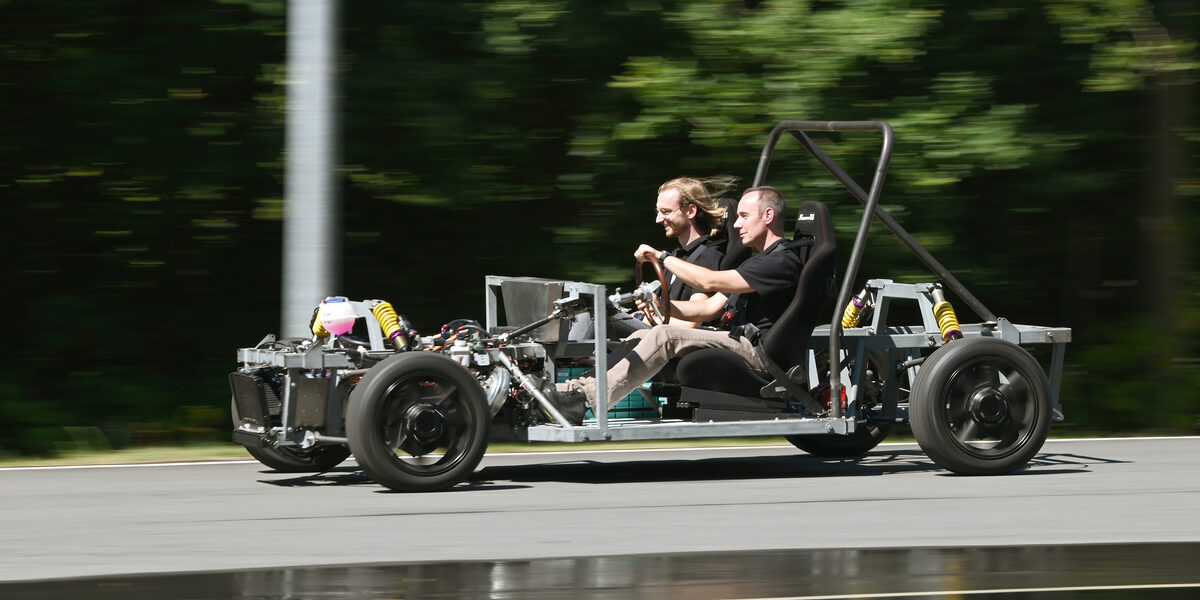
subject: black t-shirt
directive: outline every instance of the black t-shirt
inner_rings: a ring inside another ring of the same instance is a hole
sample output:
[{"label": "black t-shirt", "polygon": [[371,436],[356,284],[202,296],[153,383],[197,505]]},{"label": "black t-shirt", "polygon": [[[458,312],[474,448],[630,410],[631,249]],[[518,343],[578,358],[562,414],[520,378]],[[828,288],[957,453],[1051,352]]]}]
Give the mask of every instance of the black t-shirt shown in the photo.
[{"label": "black t-shirt", "polygon": [[[701,236],[684,247],[678,248],[671,252],[672,255],[685,261],[712,270],[718,270],[723,254],[720,249],[707,244],[709,236]],[[703,292],[687,285],[673,273],[668,273],[669,298],[673,300],[688,300],[693,294]]]},{"label": "black t-shirt", "polygon": [[803,266],[803,261],[795,250],[784,247],[786,240],[781,240],[762,252],[746,260],[736,270],[755,291],[750,293],[733,295],[728,305],[739,307],[730,321],[729,326],[752,323],[764,334],[775,322],[793,300]]}]

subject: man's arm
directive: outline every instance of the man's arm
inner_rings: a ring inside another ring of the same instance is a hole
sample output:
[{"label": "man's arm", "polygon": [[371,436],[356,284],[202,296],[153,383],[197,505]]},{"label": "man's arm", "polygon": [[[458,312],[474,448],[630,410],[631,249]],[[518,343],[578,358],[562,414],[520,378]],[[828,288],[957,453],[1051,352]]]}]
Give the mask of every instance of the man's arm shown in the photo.
[{"label": "man's arm", "polygon": [[678,324],[685,327],[696,327],[705,322],[717,320],[723,312],[728,298],[719,292],[709,296],[701,294],[696,294],[689,300],[671,300],[672,318],[671,324],[676,324],[674,320],[679,319],[684,322]]},{"label": "man's arm", "polygon": [[[687,300],[671,300],[672,312],[670,325],[686,328],[696,328],[707,322],[716,320],[722,312],[725,304],[724,296],[719,302],[711,300],[711,296],[703,293],[695,293]],[[639,310],[643,315],[642,320],[651,326],[661,324],[658,319],[649,320],[647,316],[646,305],[639,300],[637,304]],[[655,307],[658,311],[659,302],[656,296]]]},{"label": "man's arm", "polygon": [[[692,328],[700,327],[703,323],[714,319],[706,319],[702,321],[687,320],[679,316],[674,309],[674,303],[672,306],[673,319],[671,323],[679,327]],[[688,300],[692,302],[706,302],[712,295],[698,292],[692,294]]]},{"label": "man's arm", "polygon": [[[667,256],[663,266],[667,268],[688,285],[696,289],[711,292],[719,292],[723,294],[742,293],[749,293],[755,291],[736,270],[716,271],[699,266],[673,256]],[[635,253],[635,259],[641,263],[659,255],[660,251],[648,245],[642,244]],[[692,302],[690,301],[675,301],[677,302]]]}]

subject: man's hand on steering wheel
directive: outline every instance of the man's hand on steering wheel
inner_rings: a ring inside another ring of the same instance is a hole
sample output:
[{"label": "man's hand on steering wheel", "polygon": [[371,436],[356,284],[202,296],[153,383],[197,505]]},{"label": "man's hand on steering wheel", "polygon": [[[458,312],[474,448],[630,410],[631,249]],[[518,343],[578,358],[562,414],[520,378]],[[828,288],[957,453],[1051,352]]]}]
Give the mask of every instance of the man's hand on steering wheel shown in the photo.
[{"label": "man's hand on steering wheel", "polygon": [[634,255],[636,261],[640,264],[657,258],[661,252],[661,251],[647,244],[641,244],[635,252]]},{"label": "man's hand on steering wheel", "polygon": [[[661,316],[661,324],[668,324],[671,316],[671,306],[669,294],[669,287],[665,273],[659,258],[661,252],[646,244],[642,244],[634,254],[637,264],[635,268],[635,282],[639,287],[642,283],[642,262],[650,262],[660,283],[660,298],[658,298],[658,312]],[[651,315],[651,325],[653,317]]]}]

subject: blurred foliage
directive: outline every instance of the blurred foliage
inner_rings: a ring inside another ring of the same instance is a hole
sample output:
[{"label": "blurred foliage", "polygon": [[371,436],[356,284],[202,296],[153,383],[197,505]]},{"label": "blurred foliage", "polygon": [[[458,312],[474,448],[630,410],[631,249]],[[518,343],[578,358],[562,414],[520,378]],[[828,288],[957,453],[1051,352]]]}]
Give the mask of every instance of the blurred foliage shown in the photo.
[{"label": "blurred foliage", "polygon": [[[1200,387],[1199,130],[1196,117],[1200,10],[1185,0],[1012,0],[1000,3],[905,0],[720,1],[406,0],[341,3],[343,288],[329,293],[388,299],[426,332],[458,317],[482,318],[484,274],[537,275],[628,285],[633,247],[663,239],[647,212],[658,184],[677,175],[733,174],[749,185],[767,132],[779,119],[887,120],[898,135],[882,203],[992,310],[1017,322],[1073,327],[1062,399],[1071,425],[1094,430],[1196,430]],[[233,351],[278,328],[286,69],[285,0],[204,0],[177,4],[134,0],[9,0],[0,4],[0,192],[17,220],[2,243],[9,263],[4,294],[18,342],[0,385],[0,450],[40,453],[62,447],[221,437]],[[791,196],[830,202],[847,249],[862,208],[788,139],[783,140],[766,180]],[[875,226],[859,279],[929,280],[926,269],[883,229]],[[813,135],[863,186],[869,183],[879,151],[877,134]]]}]

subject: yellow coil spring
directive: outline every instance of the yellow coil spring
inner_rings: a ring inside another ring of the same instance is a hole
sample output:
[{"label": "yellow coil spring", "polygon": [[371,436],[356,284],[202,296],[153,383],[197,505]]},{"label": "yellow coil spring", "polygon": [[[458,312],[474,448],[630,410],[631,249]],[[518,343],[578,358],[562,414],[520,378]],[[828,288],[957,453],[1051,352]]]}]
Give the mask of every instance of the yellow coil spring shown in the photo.
[{"label": "yellow coil spring", "polygon": [[314,317],[312,325],[312,330],[315,335],[319,337],[325,337],[331,334],[325,329],[319,318],[315,316]]},{"label": "yellow coil spring", "polygon": [[401,328],[398,321],[398,316],[390,302],[382,301],[371,309],[373,313],[379,322],[384,334],[385,338],[391,339]]},{"label": "yellow coil spring", "polygon": [[857,298],[852,298],[845,309],[842,320],[842,328],[853,328],[858,326],[863,307],[861,304],[857,303]]},{"label": "yellow coil spring", "polygon": [[858,326],[866,301],[867,289],[864,288],[859,295],[852,297],[845,310],[843,315],[842,324],[842,328],[853,328]]},{"label": "yellow coil spring", "polygon": [[935,316],[944,341],[947,342],[953,339],[962,338],[961,330],[955,313],[953,308],[948,301],[942,301],[933,306],[933,312]]}]

